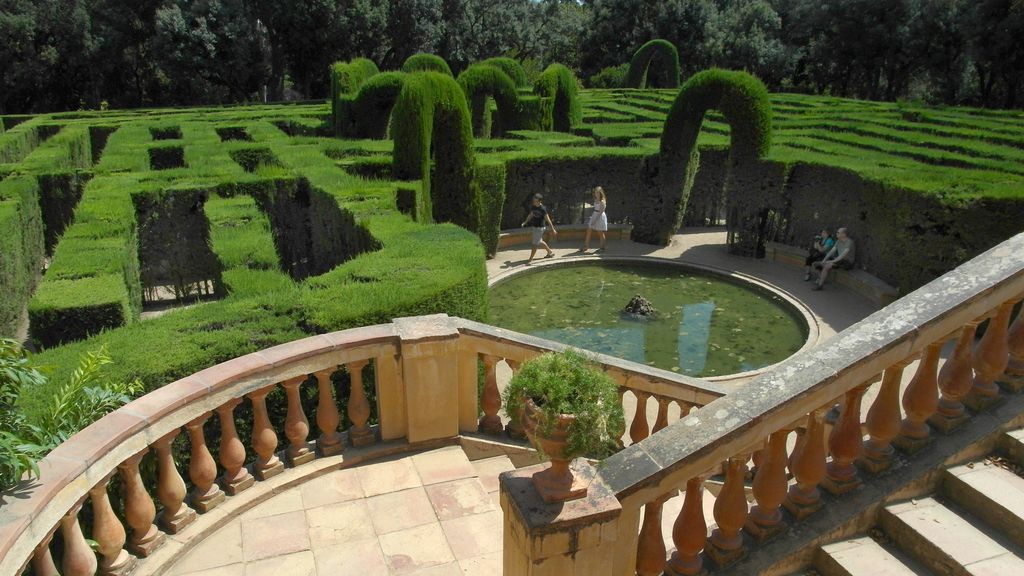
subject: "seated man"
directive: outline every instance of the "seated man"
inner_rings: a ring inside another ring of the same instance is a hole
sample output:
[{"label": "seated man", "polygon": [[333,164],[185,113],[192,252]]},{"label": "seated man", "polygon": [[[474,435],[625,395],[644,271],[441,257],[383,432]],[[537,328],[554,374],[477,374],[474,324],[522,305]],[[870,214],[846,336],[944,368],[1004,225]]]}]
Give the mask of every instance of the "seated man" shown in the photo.
[{"label": "seated man", "polygon": [[833,268],[843,269],[848,270],[853,268],[853,264],[855,257],[855,245],[853,240],[848,235],[847,228],[843,227],[836,230],[836,242],[825,256],[824,260],[813,263],[814,268],[820,270],[819,278],[812,290],[822,290],[824,283],[827,278],[829,271]]}]

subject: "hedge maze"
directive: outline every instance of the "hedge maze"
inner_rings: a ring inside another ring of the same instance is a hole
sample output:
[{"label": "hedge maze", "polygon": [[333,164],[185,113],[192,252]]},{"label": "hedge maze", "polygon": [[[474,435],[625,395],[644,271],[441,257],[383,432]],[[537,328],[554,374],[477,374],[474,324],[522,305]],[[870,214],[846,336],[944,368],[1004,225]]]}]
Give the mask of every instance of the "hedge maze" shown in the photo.
[{"label": "hedge maze", "polygon": [[[114,360],[114,378],[138,377],[153,388],[223,360],[315,333],[384,322],[398,316],[442,312],[486,321],[486,257],[496,250],[499,229],[519,226],[526,197],[542,191],[557,223],[583,223],[592,186],[606,188],[611,220],[634,223],[634,240],[663,243],[680,225],[730,225],[730,240],[744,253],[754,253],[767,239],[803,246],[820,227],[848,226],[858,243],[859,265],[902,289],[911,289],[1020,230],[1024,217],[1024,114],[958,108],[929,108],[765,92],[760,82],[744,73],[709,71],[691,77],[680,90],[581,90],[569,69],[553,64],[530,82],[516,61],[496,58],[473,66],[455,78],[418,56],[407,72],[382,72],[366,59],[331,66],[330,103],[69,113],[3,118],[0,144],[0,334],[14,335],[27,311],[30,338],[59,375],[73,369],[81,353],[105,343]],[[29,412],[46,394],[40,391],[23,399]]]}]

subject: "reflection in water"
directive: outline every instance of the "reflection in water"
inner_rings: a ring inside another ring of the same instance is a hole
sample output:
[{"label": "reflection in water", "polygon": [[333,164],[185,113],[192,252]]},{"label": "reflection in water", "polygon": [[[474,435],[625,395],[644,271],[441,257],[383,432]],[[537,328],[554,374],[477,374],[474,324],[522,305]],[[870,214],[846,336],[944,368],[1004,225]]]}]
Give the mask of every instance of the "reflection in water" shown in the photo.
[{"label": "reflection in water", "polygon": [[[594,263],[539,271],[518,276],[491,289],[490,322],[505,328],[694,376],[724,375],[758,368],[777,362],[797,351],[806,339],[806,328],[780,299],[716,277],[679,268]],[[620,311],[636,293],[647,298],[660,311],[657,319],[635,320],[622,317]]]}]

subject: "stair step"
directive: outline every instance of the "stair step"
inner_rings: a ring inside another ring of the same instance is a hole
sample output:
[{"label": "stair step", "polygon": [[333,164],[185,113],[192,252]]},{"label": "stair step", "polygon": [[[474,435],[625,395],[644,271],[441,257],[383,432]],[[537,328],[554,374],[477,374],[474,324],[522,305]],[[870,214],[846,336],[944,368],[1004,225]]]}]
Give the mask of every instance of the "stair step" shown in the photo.
[{"label": "stair step", "polygon": [[1018,546],[1024,547],[1024,479],[1001,467],[985,462],[980,462],[972,465],[965,465],[952,468],[945,472],[942,487],[943,492],[958,504],[1014,542]]},{"label": "stair step", "polygon": [[1005,433],[1000,438],[999,444],[1002,450],[1008,457],[1019,465],[1024,466],[1024,429],[1020,429]]},{"label": "stair step", "polygon": [[928,572],[898,557],[873,539],[867,536],[821,546],[815,553],[814,566],[822,576],[926,576]]},{"label": "stair step", "polygon": [[934,573],[946,575],[989,575],[998,574],[1017,575],[1024,574],[1024,561],[987,534],[966,516],[930,497],[888,506],[879,513],[879,522],[882,528],[899,548],[916,559]]}]

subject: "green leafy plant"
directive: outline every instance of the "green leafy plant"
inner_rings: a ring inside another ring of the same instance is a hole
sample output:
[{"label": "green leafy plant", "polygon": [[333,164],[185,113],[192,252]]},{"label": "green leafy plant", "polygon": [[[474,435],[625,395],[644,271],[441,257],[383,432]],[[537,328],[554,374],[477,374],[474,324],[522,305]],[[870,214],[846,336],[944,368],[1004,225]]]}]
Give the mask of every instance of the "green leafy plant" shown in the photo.
[{"label": "green leafy plant", "polygon": [[547,353],[523,363],[520,371],[514,375],[504,392],[503,402],[512,417],[522,419],[525,399],[532,399],[540,411],[537,433],[546,436],[553,431],[560,415],[571,414],[576,418],[567,430],[567,444],[565,453],[567,457],[586,456],[598,458],[604,457],[618,450],[617,436],[624,427],[623,411],[618,395],[618,386],[612,378],[597,368],[579,352],[568,351],[560,353]]},{"label": "green leafy plant", "polygon": [[26,422],[24,416],[17,408],[17,403],[23,389],[32,386],[44,383],[46,378],[37,370],[30,365],[28,356],[16,341],[4,338],[0,340],[0,489],[13,485],[27,472],[39,474],[35,461],[44,454],[46,449],[34,442],[38,431]]}]

